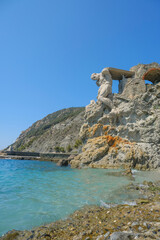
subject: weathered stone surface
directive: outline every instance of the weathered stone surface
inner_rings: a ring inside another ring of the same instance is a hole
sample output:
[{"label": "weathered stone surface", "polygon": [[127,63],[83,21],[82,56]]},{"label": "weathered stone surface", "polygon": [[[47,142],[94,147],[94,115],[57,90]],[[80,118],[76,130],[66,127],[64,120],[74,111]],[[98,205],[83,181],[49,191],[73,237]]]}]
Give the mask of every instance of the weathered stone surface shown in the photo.
[{"label": "weathered stone surface", "polygon": [[82,153],[80,154],[72,160],[71,161],[70,163],[72,167],[81,167],[97,161],[101,159],[107,152],[109,148],[108,141],[107,143],[106,138],[104,135],[103,137],[99,137],[91,139],[88,139],[87,143],[85,145],[82,150]]},{"label": "weathered stone surface", "polygon": [[132,99],[137,97],[137,96],[142,94],[146,92],[146,86],[144,81],[140,78],[133,78],[132,80],[130,77],[125,85],[124,89],[122,93],[122,96],[127,97],[125,98]]},{"label": "weathered stone surface", "polygon": [[139,64],[130,68],[130,72],[131,71],[135,72],[135,78],[140,78],[142,79],[144,74],[150,69],[155,68],[160,68],[160,64],[159,64],[155,62],[154,62],[150,64]]},{"label": "weathered stone surface", "polygon": [[[109,109],[104,107],[104,104],[98,104],[93,101],[86,107],[85,114],[85,124],[81,127],[80,134],[80,138],[84,141],[83,151],[71,161],[71,167],[81,167],[83,166],[113,168],[123,166],[126,168],[131,167],[139,169],[143,169],[160,168],[160,83],[146,87],[145,82],[142,78],[143,75],[146,71],[154,66],[159,66],[155,63],[146,65],[141,64],[132,68],[135,73],[135,77],[129,78],[126,83],[122,94],[114,94],[112,99],[113,107],[110,111]],[[101,140],[103,140],[103,148],[105,145],[105,152],[96,143]]]},{"label": "weathered stone surface", "polygon": [[119,92],[117,93],[121,94],[123,91],[126,84],[128,80],[128,79],[123,76],[125,75],[123,75],[121,80],[119,82],[118,90]]},{"label": "weathered stone surface", "polygon": [[138,169],[148,169],[148,154],[140,148],[137,143],[129,141],[118,136],[113,137],[113,136],[107,134],[110,129],[110,126],[105,126],[101,124],[97,124],[87,130],[89,131],[84,134],[88,139],[82,150],[82,153],[75,157],[70,163],[72,167],[81,167],[88,166],[94,168],[118,168],[122,166],[125,168],[136,167],[136,164]]},{"label": "weathered stone surface", "polygon": [[92,124],[97,122],[99,118],[103,116],[104,108],[104,106],[102,105],[97,104],[94,100],[91,100],[90,104],[86,106],[85,111],[85,119],[91,123],[89,124]]}]

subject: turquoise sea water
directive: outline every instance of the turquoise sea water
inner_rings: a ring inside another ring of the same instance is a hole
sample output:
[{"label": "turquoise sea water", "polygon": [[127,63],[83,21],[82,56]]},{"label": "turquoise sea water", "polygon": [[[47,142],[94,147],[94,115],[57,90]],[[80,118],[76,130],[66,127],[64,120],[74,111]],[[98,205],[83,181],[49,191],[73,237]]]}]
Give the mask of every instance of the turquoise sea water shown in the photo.
[{"label": "turquoise sea water", "polygon": [[[54,163],[50,162],[36,161],[8,160],[1,160],[0,161],[0,236],[10,230],[15,229],[19,230],[28,229],[60,219],[67,217],[71,213],[87,204],[101,204],[102,202],[111,203],[122,203],[127,200],[136,197],[126,192],[122,191],[123,187],[132,181],[129,178],[113,176],[107,173],[118,171],[117,170],[95,169],[84,169],[80,170],[67,167],[59,167]],[[141,183],[145,180],[157,180],[158,175],[147,172],[135,172],[135,181]]]}]

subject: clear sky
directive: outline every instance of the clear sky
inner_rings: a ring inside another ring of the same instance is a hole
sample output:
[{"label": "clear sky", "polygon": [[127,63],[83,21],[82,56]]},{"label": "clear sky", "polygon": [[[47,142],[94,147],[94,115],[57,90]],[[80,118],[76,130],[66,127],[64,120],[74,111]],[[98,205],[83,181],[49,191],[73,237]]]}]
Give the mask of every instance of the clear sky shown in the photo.
[{"label": "clear sky", "polygon": [[[129,70],[132,66],[142,63],[160,62],[160,0],[0,0],[0,81],[1,85],[0,92],[0,150],[13,142],[23,130],[27,128],[36,121],[44,117],[48,114],[63,108],[89,105],[90,100],[96,99],[98,89],[95,83],[90,79],[90,75],[94,72],[99,72],[105,67],[115,67]],[[113,87],[113,92],[117,91],[116,82]]]}]

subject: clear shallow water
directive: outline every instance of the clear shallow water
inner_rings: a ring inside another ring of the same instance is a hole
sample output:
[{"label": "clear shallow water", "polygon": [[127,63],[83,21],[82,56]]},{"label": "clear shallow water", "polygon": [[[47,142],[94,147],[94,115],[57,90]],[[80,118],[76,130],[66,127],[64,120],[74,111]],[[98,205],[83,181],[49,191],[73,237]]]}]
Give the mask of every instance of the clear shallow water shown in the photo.
[{"label": "clear shallow water", "polygon": [[[107,175],[108,172],[118,171],[117,170],[97,169],[84,169],[80,170],[67,167],[62,168],[51,162],[30,161],[12,160],[4,160],[0,159],[0,236],[11,229],[15,229],[19,230],[28,229],[66,217],[77,209],[87,204],[100,204],[101,200],[108,203],[122,203],[128,199],[132,199],[135,197],[127,192],[121,191],[123,187],[131,182],[130,178]],[[153,174],[149,172],[135,172],[135,182],[141,183],[145,180],[149,181],[152,180],[158,180],[159,175]]]}]

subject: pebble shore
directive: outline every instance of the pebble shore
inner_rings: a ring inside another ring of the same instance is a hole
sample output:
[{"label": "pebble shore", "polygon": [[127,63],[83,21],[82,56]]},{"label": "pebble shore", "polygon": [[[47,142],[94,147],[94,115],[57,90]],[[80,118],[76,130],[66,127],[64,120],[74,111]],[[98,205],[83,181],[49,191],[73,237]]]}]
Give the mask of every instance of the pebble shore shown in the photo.
[{"label": "pebble shore", "polygon": [[30,231],[19,231],[13,230],[0,237],[0,240],[32,240],[38,239],[49,240],[53,239],[58,240],[105,240],[109,239],[113,240],[146,239],[160,239],[160,181],[156,183],[148,182],[145,181],[142,185],[131,184],[127,186],[127,191],[135,190],[145,197],[136,200],[134,204],[115,205],[106,207],[107,205],[102,207],[98,206],[86,206],[82,209],[75,212],[71,215],[65,220],[57,221],[47,225],[36,228]]}]

